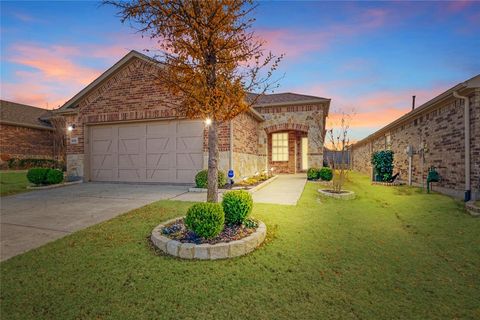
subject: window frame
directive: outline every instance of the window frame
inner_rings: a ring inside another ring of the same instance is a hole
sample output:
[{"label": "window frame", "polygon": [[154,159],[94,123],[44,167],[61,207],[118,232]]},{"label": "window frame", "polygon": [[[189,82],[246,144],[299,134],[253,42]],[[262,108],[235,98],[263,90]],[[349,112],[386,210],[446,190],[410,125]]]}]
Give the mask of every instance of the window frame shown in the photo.
[{"label": "window frame", "polygon": [[271,151],[272,162],[288,162],[289,160],[289,133],[287,132],[279,132],[277,133],[272,133],[272,153]]}]

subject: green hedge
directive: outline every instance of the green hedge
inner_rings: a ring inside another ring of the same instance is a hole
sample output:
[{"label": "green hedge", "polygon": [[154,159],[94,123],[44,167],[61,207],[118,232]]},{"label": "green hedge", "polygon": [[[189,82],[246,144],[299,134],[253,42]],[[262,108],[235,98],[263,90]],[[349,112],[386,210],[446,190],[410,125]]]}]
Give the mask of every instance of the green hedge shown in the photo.
[{"label": "green hedge", "polygon": [[310,180],[317,180],[319,177],[319,169],[315,167],[312,167],[307,170],[307,179]]},{"label": "green hedge", "polygon": [[375,181],[386,181],[390,180],[393,174],[393,170],[394,152],[390,150],[384,150],[382,151],[378,151],[372,154],[371,162],[373,166],[375,174]]},{"label": "green hedge", "polygon": [[40,185],[47,184],[47,177],[48,171],[51,169],[45,168],[31,168],[27,173],[27,179],[32,183],[36,185]]},{"label": "green hedge", "polygon": [[318,175],[320,180],[321,179],[323,181],[331,181],[333,177],[333,172],[331,168],[327,167],[323,167],[319,170]]},{"label": "green hedge", "polygon": [[[195,179],[196,187],[199,188],[207,188],[208,186],[208,170],[201,170],[196,174]],[[226,185],[227,181],[226,173],[220,170],[218,172],[218,179],[217,177],[218,183],[218,187],[220,188]]]},{"label": "green hedge", "polygon": [[188,209],[185,219],[185,224],[189,230],[193,231],[196,235],[207,239],[212,238],[216,236],[223,230],[224,226],[225,218],[224,213],[222,207],[219,203],[197,203]]},{"label": "green hedge", "polygon": [[49,169],[47,173],[46,182],[48,184],[58,184],[62,182],[63,182],[64,178],[63,172],[61,170],[55,169]]},{"label": "green hedge", "polygon": [[36,185],[46,185],[57,184],[63,182],[64,177],[62,171],[57,169],[43,168],[33,168],[28,170],[27,175],[28,181]]},{"label": "green hedge", "polygon": [[244,222],[251,212],[253,207],[253,200],[251,195],[249,192],[242,190],[232,191],[226,192],[223,196],[222,204],[225,215],[225,222],[228,224],[240,224],[244,223]]}]

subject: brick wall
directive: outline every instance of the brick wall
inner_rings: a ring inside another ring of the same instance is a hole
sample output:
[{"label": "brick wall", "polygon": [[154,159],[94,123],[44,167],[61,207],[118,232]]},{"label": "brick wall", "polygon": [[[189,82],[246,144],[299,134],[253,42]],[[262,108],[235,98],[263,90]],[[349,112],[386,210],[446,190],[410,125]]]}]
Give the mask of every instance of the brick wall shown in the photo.
[{"label": "brick wall", "polygon": [[[417,116],[397,125],[386,133],[369,140],[362,141],[353,147],[353,169],[371,175],[372,167],[370,163],[371,154],[376,151],[390,149],[394,152],[394,173],[399,172],[401,180],[408,181],[408,157],[405,151],[408,145],[412,145],[417,151],[423,142],[427,149],[422,158],[418,153],[414,155],[412,160],[412,180],[415,185],[421,185],[425,183],[429,166],[435,166],[442,177],[442,182],[434,184],[434,188],[438,186],[440,191],[459,197],[463,197],[465,179],[464,170],[464,159],[465,155],[464,140],[464,109],[463,100],[451,98],[424,112],[419,112]],[[476,89],[470,96],[471,164],[471,175],[472,189],[478,193],[480,189],[480,90]],[[387,143],[387,136],[390,136],[390,144]]]},{"label": "brick wall", "polygon": [[0,152],[2,155],[6,155],[13,158],[53,158],[53,142],[52,131],[47,130],[43,130],[25,127],[0,124]]},{"label": "brick wall", "polygon": [[244,113],[237,116],[233,121],[234,135],[233,147],[234,152],[249,154],[258,154],[258,133],[259,121],[254,118],[250,113]]}]

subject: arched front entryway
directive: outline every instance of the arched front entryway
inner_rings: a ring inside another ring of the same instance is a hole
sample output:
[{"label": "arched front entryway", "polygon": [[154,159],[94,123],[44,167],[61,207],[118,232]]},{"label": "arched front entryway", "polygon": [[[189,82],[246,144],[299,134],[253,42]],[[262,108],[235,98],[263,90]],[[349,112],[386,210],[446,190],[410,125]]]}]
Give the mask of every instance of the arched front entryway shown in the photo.
[{"label": "arched front entryway", "polygon": [[274,173],[292,173],[303,172],[308,169],[308,132],[309,128],[308,125],[293,123],[279,123],[264,128],[267,136],[267,155],[268,167],[273,170]]}]

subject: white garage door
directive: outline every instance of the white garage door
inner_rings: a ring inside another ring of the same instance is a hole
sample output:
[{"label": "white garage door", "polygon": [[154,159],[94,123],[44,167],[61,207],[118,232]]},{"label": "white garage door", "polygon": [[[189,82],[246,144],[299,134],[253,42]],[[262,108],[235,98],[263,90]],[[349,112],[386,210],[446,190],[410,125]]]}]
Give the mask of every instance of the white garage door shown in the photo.
[{"label": "white garage door", "polygon": [[203,168],[203,122],[199,121],[180,120],[176,121],[165,121],[111,125],[90,126],[90,176],[92,181],[156,182],[177,183],[193,183],[195,174]]}]

